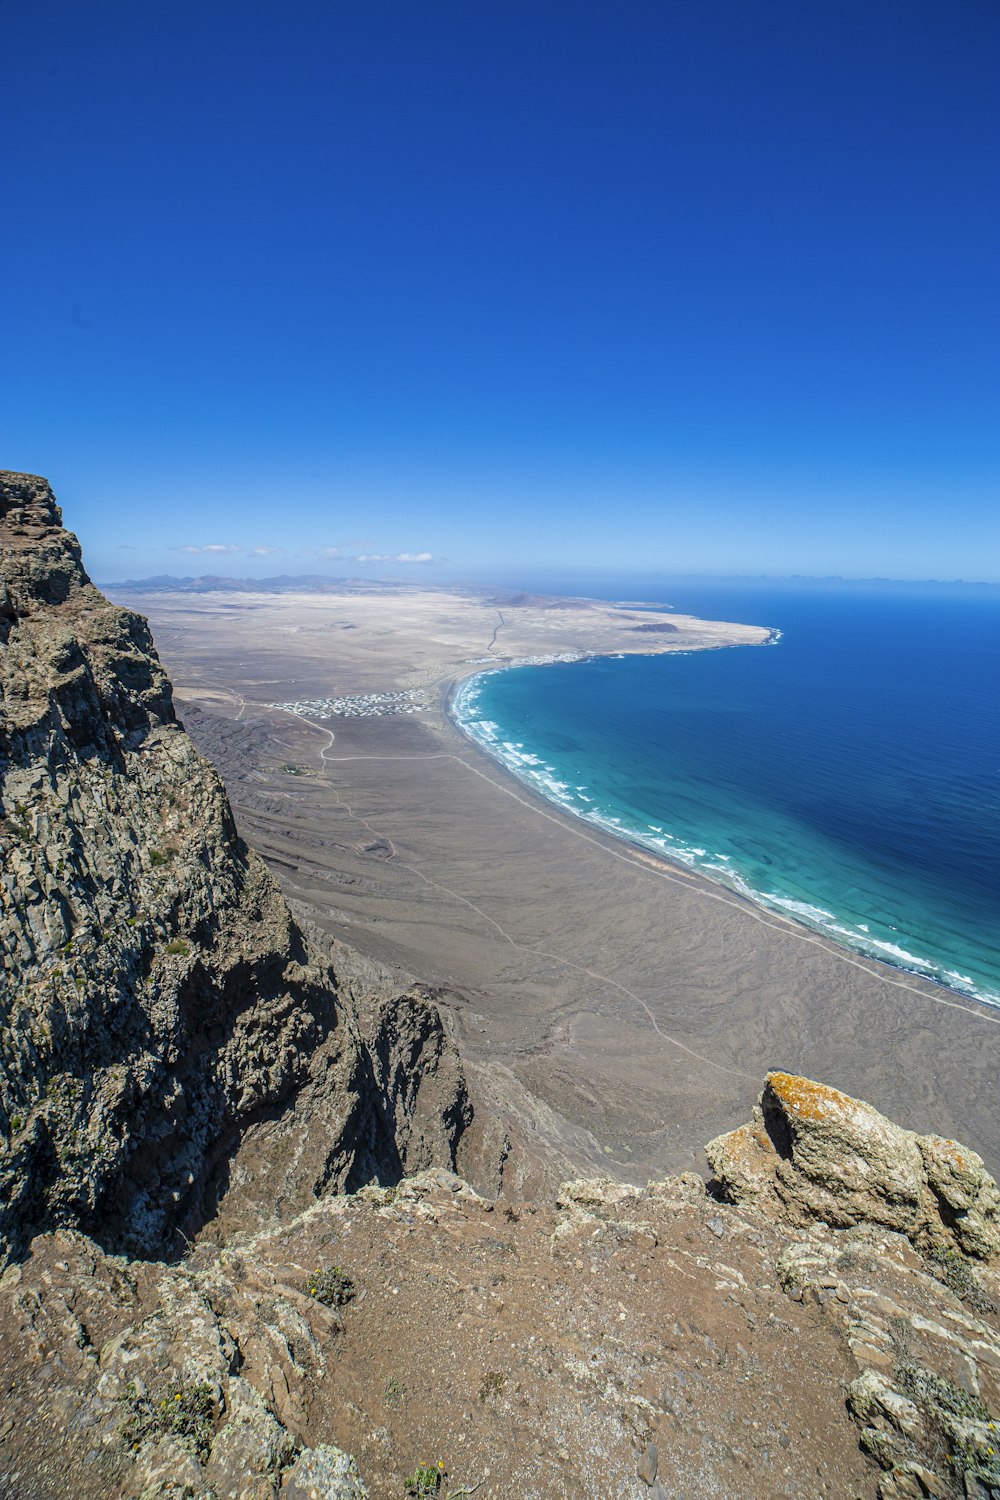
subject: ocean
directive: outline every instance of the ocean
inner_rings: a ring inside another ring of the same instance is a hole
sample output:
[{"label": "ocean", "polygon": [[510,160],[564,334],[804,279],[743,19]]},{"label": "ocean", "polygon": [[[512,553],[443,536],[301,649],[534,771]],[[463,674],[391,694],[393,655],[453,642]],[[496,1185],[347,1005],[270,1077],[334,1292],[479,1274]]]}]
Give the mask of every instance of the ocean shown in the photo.
[{"label": "ocean", "polygon": [[1000,1005],[1000,589],[890,585],[661,582],[599,589],[588,579],[591,597],[643,599],[709,618],[767,625],[781,633],[774,644],[649,657],[602,658],[485,672],[463,684],[453,703],[454,718],[469,735],[528,786],[588,822],[696,870],[867,955],[991,1004]]}]

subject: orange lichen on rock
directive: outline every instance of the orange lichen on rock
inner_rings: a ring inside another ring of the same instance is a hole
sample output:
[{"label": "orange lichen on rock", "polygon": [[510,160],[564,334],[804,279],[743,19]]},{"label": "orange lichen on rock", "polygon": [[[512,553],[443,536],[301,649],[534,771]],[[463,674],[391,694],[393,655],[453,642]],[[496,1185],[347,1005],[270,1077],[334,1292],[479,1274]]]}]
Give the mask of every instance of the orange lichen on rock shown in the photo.
[{"label": "orange lichen on rock", "polygon": [[783,1105],[803,1119],[818,1121],[836,1114],[850,1114],[856,1106],[856,1101],[834,1088],[800,1076],[791,1075],[779,1071],[769,1073],[766,1078],[766,1085]]},{"label": "orange lichen on rock", "polygon": [[1000,1190],[977,1153],[949,1138],[918,1134],[896,1125],[867,1103],[813,1080],[777,1071],[769,1073],[751,1122],[709,1143],[705,1150],[723,1195],[735,1202],[751,1203],[790,1223],[816,1221],[842,1228],[858,1224],[876,1225],[906,1235],[917,1247],[951,1248],[982,1261],[1000,1261]]},{"label": "orange lichen on rock", "polygon": [[947,1161],[958,1172],[962,1173],[966,1171],[969,1165],[965,1149],[961,1147],[959,1143],[950,1138],[936,1137],[937,1153],[939,1160]]}]

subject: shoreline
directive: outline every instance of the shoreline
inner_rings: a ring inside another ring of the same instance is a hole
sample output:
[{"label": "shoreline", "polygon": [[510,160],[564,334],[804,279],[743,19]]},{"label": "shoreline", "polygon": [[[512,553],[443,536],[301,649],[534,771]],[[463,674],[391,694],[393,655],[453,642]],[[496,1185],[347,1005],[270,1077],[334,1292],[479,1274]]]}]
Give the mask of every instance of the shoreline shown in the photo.
[{"label": "shoreline", "polygon": [[[983,1012],[1000,1018],[1000,993],[994,995],[962,989],[931,973],[868,951],[850,932],[788,912],[749,885],[736,869],[728,880],[728,872],[716,866],[705,869],[662,847],[653,847],[634,829],[610,826],[611,817],[590,816],[567,800],[545,793],[545,778],[522,774],[512,761],[493,749],[490,740],[473,732],[472,724],[490,721],[463,720],[461,696],[475,690],[475,683],[495,673],[521,667],[617,658],[618,654],[596,651],[575,657],[499,662],[453,680],[446,688],[443,707],[445,718],[464,744],[471,744],[489,764],[497,768],[542,808],[555,810],[576,832],[585,829],[592,835],[598,831],[614,844],[620,844],[654,868],[673,874],[681,872],[691,881],[701,882],[755,913],[761,913],[814,941],[820,939],[833,953],[868,970],[874,976],[921,994],[926,991],[889,976],[905,975],[941,993],[941,1003],[962,1004],[975,1013]],[[731,649],[729,645],[684,648],[676,654],[694,654],[703,650]],[[776,645],[782,631],[773,629],[765,642],[732,644]],[[834,923],[840,921],[835,914],[817,906]],[[535,751],[524,758],[538,764],[541,759]],[[673,652],[648,653],[652,655],[669,655]],[[915,963],[924,962],[912,954]],[[872,947],[881,940],[872,939]]]},{"label": "shoreline", "polygon": [[[1000,1125],[994,1105],[1000,1031],[998,1010],[871,959],[570,812],[529,786],[464,733],[448,711],[451,698],[471,677],[527,657],[660,655],[770,639],[765,628],[683,623],[683,634],[639,635],[600,608],[549,609],[505,602],[496,652],[485,654],[499,616],[490,602],[406,593],[395,598],[282,597],[219,610],[211,597],[142,600],[195,741],[224,773],[242,835],[273,867],[297,916],[338,954],[346,949],[387,970],[434,987],[475,1085],[562,1163],[560,1179],[598,1170],[638,1184],[675,1171],[700,1170],[704,1142],[746,1117],[762,1073],[774,1068],[827,1081],[918,1131],[937,1130],[1000,1162]],[[431,712],[409,715],[310,719],[289,711],[293,703],[418,689],[432,700]]]}]

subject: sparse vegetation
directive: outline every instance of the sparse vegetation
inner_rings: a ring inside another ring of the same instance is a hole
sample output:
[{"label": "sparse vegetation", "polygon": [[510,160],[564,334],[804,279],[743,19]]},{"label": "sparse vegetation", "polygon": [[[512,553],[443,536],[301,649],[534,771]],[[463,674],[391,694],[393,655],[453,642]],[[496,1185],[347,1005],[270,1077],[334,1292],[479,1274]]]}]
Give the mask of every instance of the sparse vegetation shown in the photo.
[{"label": "sparse vegetation", "polygon": [[484,1403],[492,1397],[497,1397],[501,1395],[506,1385],[507,1376],[502,1371],[488,1370],[483,1377],[479,1392],[479,1400]]},{"label": "sparse vegetation", "polygon": [[968,1261],[957,1249],[949,1248],[933,1248],[927,1253],[926,1258],[935,1277],[946,1285],[956,1296],[973,1310],[980,1313],[991,1313],[997,1310],[995,1302],[985,1293]]},{"label": "sparse vegetation", "polygon": [[418,1463],[413,1473],[406,1481],[406,1495],[413,1500],[422,1500],[439,1494],[446,1475],[446,1471],[443,1461],[439,1461],[435,1464]]},{"label": "sparse vegetation", "polygon": [[155,848],[150,848],[149,853],[151,865],[155,868],[165,865],[167,862],[167,856],[162,850]]},{"label": "sparse vegetation", "polygon": [[899,1387],[906,1395],[932,1411],[965,1421],[982,1422],[990,1421],[988,1409],[980,1398],[966,1391],[949,1380],[914,1361],[905,1361],[896,1366],[896,1380]]},{"label": "sparse vegetation", "polygon": [[122,1440],[134,1451],[147,1441],[170,1435],[176,1437],[200,1460],[206,1459],[211,1446],[218,1407],[211,1388],[206,1384],[183,1384],[170,1388],[157,1400],[140,1393],[134,1383],[130,1383],[125,1397],[130,1411],[121,1429]]},{"label": "sparse vegetation", "polygon": [[184,939],[176,938],[166,944],[165,951],[168,955],[175,956],[187,956],[190,952],[190,946]]},{"label": "sparse vegetation", "polygon": [[354,1299],[355,1293],[353,1281],[341,1268],[335,1266],[322,1269],[316,1268],[309,1279],[308,1288],[309,1294],[325,1306],[332,1307],[345,1305]]},{"label": "sparse vegetation", "polygon": [[997,1423],[980,1397],[963,1389],[950,1380],[914,1361],[905,1361],[896,1366],[896,1384],[901,1391],[920,1406],[942,1449],[947,1452],[948,1464],[960,1479],[976,1480],[990,1492],[1000,1487],[1000,1457],[997,1452]]}]

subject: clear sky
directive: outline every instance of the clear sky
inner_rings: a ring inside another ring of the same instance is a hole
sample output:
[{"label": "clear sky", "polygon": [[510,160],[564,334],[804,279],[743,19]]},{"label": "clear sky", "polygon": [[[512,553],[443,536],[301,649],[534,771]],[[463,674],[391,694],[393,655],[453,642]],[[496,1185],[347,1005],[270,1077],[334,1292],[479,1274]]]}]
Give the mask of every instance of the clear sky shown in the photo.
[{"label": "clear sky", "polygon": [[161,573],[346,571],[419,578],[634,569],[1000,578],[1000,5],[988,0],[398,0],[170,0],[3,0],[0,465],[49,475],[98,579]]}]

